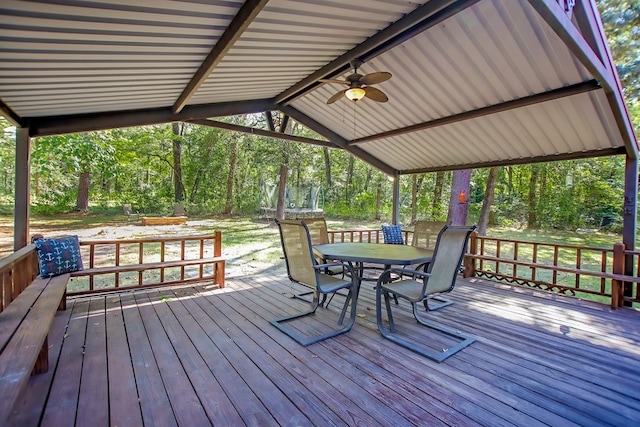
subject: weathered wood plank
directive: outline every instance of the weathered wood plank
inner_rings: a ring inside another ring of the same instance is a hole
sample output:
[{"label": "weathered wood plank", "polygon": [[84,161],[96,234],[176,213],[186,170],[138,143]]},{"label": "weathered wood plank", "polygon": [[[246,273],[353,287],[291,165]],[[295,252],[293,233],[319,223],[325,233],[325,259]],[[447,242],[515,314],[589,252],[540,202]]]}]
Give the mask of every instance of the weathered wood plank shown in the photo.
[{"label": "weathered wood plank", "polygon": [[69,426],[74,425],[77,411],[83,360],[83,354],[89,310],[89,301],[76,301],[73,305],[72,313],[62,346],[61,355],[56,370],[50,393],[41,423],[44,426]]},{"label": "weathered wood plank", "polygon": [[142,416],[136,385],[126,332],[123,314],[119,295],[106,297],[106,347],[108,364],[109,420],[111,426],[130,426],[143,425]]},{"label": "weathered wood plank", "polygon": [[[221,336],[215,343],[237,371],[240,372],[248,386],[257,397],[263,402],[264,408],[252,414],[257,424],[263,424],[274,416],[276,423],[290,423],[294,425],[312,425],[309,419],[298,409],[291,402],[281,387],[277,387],[273,378],[273,366],[275,362],[249,340],[239,327],[218,312],[218,303],[214,307],[204,298],[193,298],[192,301],[199,305],[200,310],[193,310],[197,322],[207,322],[208,327],[216,331],[216,335]],[[279,371],[280,381],[290,376],[284,371]],[[259,361],[253,360],[252,355],[259,355],[260,360],[269,361],[256,365]],[[205,315],[214,321],[215,326],[208,322]],[[269,368],[264,370],[263,366]]]},{"label": "weathered wood plank", "polygon": [[109,415],[108,406],[104,403],[109,401],[109,394],[106,334],[105,303],[105,297],[90,300],[86,337],[83,350],[82,380],[80,386],[76,421],[77,425],[109,426]]},{"label": "weathered wood plank", "polygon": [[146,295],[140,293],[134,295],[154,356],[176,419],[179,425],[194,425],[203,426],[212,425],[205,412],[201,402],[194,390],[182,365],[154,309],[150,304]]},{"label": "weathered wood plank", "polygon": [[[109,295],[125,323],[119,333],[113,333],[107,318],[107,353],[113,343],[123,352],[129,351],[133,371],[110,379],[110,384],[130,378],[140,396],[142,418],[145,425],[193,425],[196,417],[184,416],[194,406],[199,408],[199,424],[289,425],[292,418],[295,425],[528,425],[636,425],[640,423],[637,351],[629,344],[638,334],[633,323],[640,319],[639,315],[623,309],[611,313],[578,301],[531,292],[514,291],[492,283],[462,281],[450,296],[456,304],[427,315],[444,324],[470,332],[479,339],[471,346],[442,363],[427,360],[381,337],[376,327],[372,284],[363,285],[356,324],[349,333],[303,348],[267,322],[271,319],[309,306],[288,296],[298,288],[280,274],[230,279],[225,290],[196,285],[145,293]],[[68,363],[70,336],[65,339],[42,425],[73,425],[80,387],[76,378],[74,403],[65,410],[74,414],[71,419],[50,417],[59,412],[50,407],[65,403],[55,395],[73,382],[59,380],[58,375],[73,376]],[[323,307],[300,328],[307,333],[333,326],[345,297],[336,297],[328,310]],[[431,337],[413,318],[406,303],[393,308],[405,331],[422,340]],[[131,402],[101,402],[112,411],[130,412]],[[83,298],[72,303],[75,316],[78,304],[84,304],[85,321],[93,322]],[[211,415],[222,402],[227,406],[219,416]],[[627,366],[617,366],[611,360],[630,361]],[[571,328],[567,335],[560,330],[561,324]],[[601,362],[607,354],[612,358],[605,365]],[[121,346],[114,341],[126,340]]]},{"label": "weathered wood plank", "polygon": [[[183,308],[181,302],[168,297],[169,293],[148,292],[147,295],[159,318],[193,387],[201,402],[209,418],[214,425],[242,425],[242,418],[221,386],[220,382],[212,373],[209,366],[218,364],[217,359],[206,359],[196,347],[195,342],[190,339],[187,329],[202,329]],[[198,343],[200,348],[206,347],[207,341],[210,346],[214,344],[200,333],[199,337],[206,340]],[[181,320],[187,322],[183,325],[176,317],[174,310],[181,314]],[[246,399],[250,396],[242,396],[241,399]]]},{"label": "weathered wood plank", "polygon": [[[224,352],[218,347],[218,343],[229,338],[216,324],[198,305],[180,291],[176,291],[176,296],[180,297],[179,303],[172,304],[172,310],[178,319],[197,350],[208,363],[208,368],[214,376],[219,384],[222,391],[226,396],[215,396],[221,400],[228,397],[231,407],[235,407],[242,421],[236,424],[258,425],[276,424],[276,422],[260,399],[249,386],[243,377],[242,372],[237,370],[233,363],[237,366],[237,355],[239,350],[232,353]],[[214,421],[215,425],[218,417]]]},{"label": "weathered wood plank", "polygon": [[[159,426],[178,426],[177,421],[158,366],[141,316],[133,294],[122,294],[121,299],[121,306],[128,340],[129,350],[135,377],[131,379],[136,383],[144,425]],[[115,411],[121,409],[114,406],[110,410]]]}]

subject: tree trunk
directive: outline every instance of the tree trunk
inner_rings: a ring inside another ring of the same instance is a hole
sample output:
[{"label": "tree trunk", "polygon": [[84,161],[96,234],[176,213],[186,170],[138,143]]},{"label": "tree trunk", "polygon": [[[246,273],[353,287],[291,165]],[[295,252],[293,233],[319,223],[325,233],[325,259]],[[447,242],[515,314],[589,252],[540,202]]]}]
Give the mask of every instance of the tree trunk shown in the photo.
[{"label": "tree trunk", "polygon": [[376,198],[376,204],[375,219],[380,221],[381,217],[381,208],[383,192],[382,189],[382,183],[383,177],[379,177],[377,185]]},{"label": "tree trunk", "polygon": [[282,163],[280,169],[279,185],[278,194],[278,198],[276,208],[276,218],[279,220],[283,220],[285,217],[285,211],[287,179],[288,172],[289,150],[290,143],[286,142],[283,145],[283,156]]},{"label": "tree trunk", "polygon": [[451,193],[447,223],[451,225],[466,225],[468,212],[468,197],[470,185],[471,169],[454,171],[452,180]]},{"label": "tree trunk", "polygon": [[329,150],[327,147],[323,147],[324,161],[325,167],[326,183],[326,187],[327,189],[331,189],[332,185],[332,180],[331,165],[330,161]]},{"label": "tree trunk", "polygon": [[225,207],[224,214],[231,215],[233,208],[233,199],[234,179],[236,171],[238,148],[238,142],[236,138],[233,138],[230,148],[229,165],[229,170],[227,182],[227,190]]},{"label": "tree trunk", "polygon": [[413,174],[412,177],[412,197],[411,220],[411,224],[415,224],[417,217],[417,201],[418,187],[418,183],[417,174]]},{"label": "tree trunk", "polygon": [[536,197],[540,171],[538,165],[531,165],[531,174],[529,183],[528,206],[528,210],[527,229],[536,229],[538,226],[537,222],[536,203],[537,197]]},{"label": "tree trunk", "polygon": [[89,198],[90,174],[87,170],[87,172],[82,172],[79,177],[79,181],[77,201],[77,210],[83,212],[88,212]]},{"label": "tree trunk", "polygon": [[180,136],[180,124],[177,122],[172,123],[172,128],[174,136],[173,141],[173,166],[174,172],[173,177],[174,184],[175,202],[180,202],[184,201],[185,190],[182,179],[181,161],[182,145]]},{"label": "tree trunk", "polygon": [[352,181],[353,176],[354,162],[354,156],[350,154],[348,164],[346,181],[345,190],[345,202],[347,206],[350,206],[350,189]]},{"label": "tree trunk", "polygon": [[486,230],[488,225],[491,205],[493,204],[498,167],[491,167],[489,171],[484,197],[477,229],[478,235],[482,236],[486,236]]},{"label": "tree trunk", "polygon": [[432,207],[432,216],[431,214],[433,220],[439,220],[441,217],[441,209],[440,209],[442,202],[442,197],[444,178],[444,172],[436,172],[436,176],[434,192],[434,197]]}]

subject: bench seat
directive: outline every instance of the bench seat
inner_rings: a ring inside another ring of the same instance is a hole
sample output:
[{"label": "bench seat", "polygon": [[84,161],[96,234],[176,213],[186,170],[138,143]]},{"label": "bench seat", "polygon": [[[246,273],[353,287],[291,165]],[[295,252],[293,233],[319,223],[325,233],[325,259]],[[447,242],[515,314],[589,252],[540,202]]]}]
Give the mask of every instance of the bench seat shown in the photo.
[{"label": "bench seat", "polygon": [[69,273],[46,279],[37,277],[0,315],[0,425],[4,425],[12,407],[26,385],[31,374],[38,374],[48,371],[48,343],[47,336],[57,310],[66,308],[65,299],[67,284],[70,278]]}]

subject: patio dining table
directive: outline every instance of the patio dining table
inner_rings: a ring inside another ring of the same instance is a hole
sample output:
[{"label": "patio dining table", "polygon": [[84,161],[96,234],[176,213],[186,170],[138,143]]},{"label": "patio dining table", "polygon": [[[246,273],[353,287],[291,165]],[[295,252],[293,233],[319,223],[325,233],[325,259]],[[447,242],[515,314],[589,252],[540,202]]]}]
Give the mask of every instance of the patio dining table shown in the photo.
[{"label": "patio dining table", "polygon": [[357,271],[360,281],[369,279],[363,279],[365,267],[365,263],[379,265],[383,266],[383,271],[389,268],[393,265],[400,265],[405,266],[426,263],[430,261],[434,250],[406,245],[401,245],[370,243],[344,242],[346,243],[335,243],[316,245],[313,246],[315,254],[326,260],[335,260],[355,264],[354,269]]},{"label": "patio dining table", "polygon": [[392,265],[407,265],[424,263],[430,261],[434,250],[406,245],[397,245],[373,243],[367,243],[347,242],[345,243],[332,243],[328,244],[314,245],[314,250],[321,258],[360,264],[368,263],[382,265],[387,269]]}]

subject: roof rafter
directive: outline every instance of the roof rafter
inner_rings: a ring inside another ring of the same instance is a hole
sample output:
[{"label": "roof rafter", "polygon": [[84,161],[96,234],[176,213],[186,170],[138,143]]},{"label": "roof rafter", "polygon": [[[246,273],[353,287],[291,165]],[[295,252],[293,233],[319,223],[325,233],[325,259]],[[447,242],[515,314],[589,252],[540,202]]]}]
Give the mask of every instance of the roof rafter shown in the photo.
[{"label": "roof rafter", "polygon": [[246,0],[233,19],[220,37],[217,42],[198,69],[172,107],[173,114],[181,111],[196,91],[204,82],[212,71],[248,27],[258,14],[268,2],[268,0]]},{"label": "roof rafter", "polygon": [[295,141],[326,147],[336,147],[327,141],[304,137],[286,134],[281,132],[255,128],[246,126],[206,119],[187,120],[188,123],[206,126],[229,130],[239,132],[279,139]]},{"label": "roof rafter", "polygon": [[457,170],[461,170],[483,168],[488,168],[496,166],[509,166],[535,163],[560,161],[607,156],[620,155],[626,155],[625,147],[616,147],[600,150],[593,150],[571,153],[556,154],[507,160],[464,164],[453,166],[428,168],[424,168],[400,171],[401,175],[436,172],[441,172]]},{"label": "roof rafter", "polygon": [[[629,155],[635,159],[639,153],[634,131],[631,126],[624,99],[617,82],[616,70],[609,54],[604,63],[592,49],[587,41],[575,26],[560,4],[555,0],[527,0],[534,9],[566,45],[587,70],[598,80],[606,92],[608,100],[624,141],[628,148]],[[591,1],[583,1],[581,6],[595,8]],[[600,32],[604,31],[600,28]]]},{"label": "roof rafter", "polygon": [[348,145],[355,145],[386,138],[419,131],[463,121],[518,108],[578,94],[602,88],[595,79],[585,82],[517,99],[468,111],[461,113],[424,122],[364,137],[350,141]]},{"label": "roof rafter", "polygon": [[318,84],[319,79],[330,77],[347,69],[351,61],[358,58],[364,61],[369,60],[400,44],[409,38],[434,26],[448,18],[480,1],[478,0],[433,0],[428,2],[350,50],[284,91],[274,98],[277,103],[285,105],[313,90]]},{"label": "roof rafter", "polygon": [[92,131],[126,127],[150,125],[220,116],[243,114],[260,113],[268,110],[272,110],[276,107],[270,99],[264,100],[242,101],[186,106],[180,113],[174,114],[170,107],[152,109],[76,115],[33,118],[29,120],[29,131],[31,137]]},{"label": "roof rafter", "polygon": [[280,111],[289,116],[298,122],[329,140],[334,145],[347,151],[366,162],[379,169],[385,173],[394,176],[396,175],[398,171],[358,147],[349,146],[348,141],[336,133],[293,107],[287,105],[283,105],[278,107]]}]

